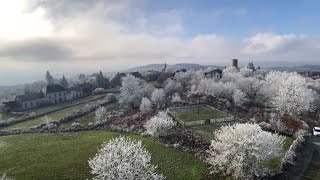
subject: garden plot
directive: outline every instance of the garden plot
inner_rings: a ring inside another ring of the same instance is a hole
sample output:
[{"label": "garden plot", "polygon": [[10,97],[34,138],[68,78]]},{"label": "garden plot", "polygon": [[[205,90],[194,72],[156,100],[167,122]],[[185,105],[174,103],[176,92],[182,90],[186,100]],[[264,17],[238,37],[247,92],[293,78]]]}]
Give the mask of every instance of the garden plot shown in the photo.
[{"label": "garden plot", "polygon": [[163,146],[150,138],[124,133],[105,131],[100,131],[90,131],[71,133],[28,134],[20,135],[6,136],[0,137],[0,141],[5,145],[0,146],[0,172],[5,172],[8,176],[18,180],[21,179],[25,180],[32,179],[91,179],[92,177],[88,163],[89,158],[92,158],[98,151],[102,143],[120,136],[127,136],[133,139],[142,140],[143,144],[151,154],[151,163],[158,166],[157,171],[167,177],[166,179],[186,180],[197,179],[208,179],[209,173],[208,166],[189,153],[176,149]]},{"label": "garden plot", "polygon": [[183,107],[171,108],[169,109],[169,113],[179,122],[183,125],[186,126],[192,126],[199,125],[216,123],[233,121],[233,116],[230,116],[226,113],[218,110],[210,106],[204,105],[197,105],[195,106],[187,106]]}]

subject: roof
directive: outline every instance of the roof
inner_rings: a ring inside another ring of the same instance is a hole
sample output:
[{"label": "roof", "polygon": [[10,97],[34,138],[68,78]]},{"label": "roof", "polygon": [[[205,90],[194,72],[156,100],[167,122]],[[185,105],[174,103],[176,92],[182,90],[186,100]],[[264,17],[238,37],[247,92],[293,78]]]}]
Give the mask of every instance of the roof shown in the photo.
[{"label": "roof", "polygon": [[51,85],[47,85],[44,89],[44,92],[47,93],[52,93],[66,91],[66,89],[59,85],[55,84],[49,84]]},{"label": "roof", "polygon": [[78,92],[82,90],[82,88],[78,86],[75,86],[71,87],[67,88],[67,89],[69,92],[72,91],[77,91]]},{"label": "roof", "polygon": [[206,75],[209,74],[222,74],[222,70],[218,69],[214,69],[208,72],[203,73]]},{"label": "roof", "polygon": [[44,98],[44,96],[42,92],[37,92],[39,93],[33,93],[21,95],[19,95],[15,98],[18,99],[22,102],[24,102],[36,100]]}]

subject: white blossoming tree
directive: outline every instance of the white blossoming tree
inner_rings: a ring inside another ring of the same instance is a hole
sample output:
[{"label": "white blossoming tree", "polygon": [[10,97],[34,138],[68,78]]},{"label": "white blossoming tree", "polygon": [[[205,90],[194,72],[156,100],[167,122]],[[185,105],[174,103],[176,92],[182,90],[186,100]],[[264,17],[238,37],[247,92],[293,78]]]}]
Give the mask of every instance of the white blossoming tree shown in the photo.
[{"label": "white blossoming tree", "polygon": [[306,79],[300,75],[296,73],[280,72],[274,71],[267,74],[266,79],[269,86],[269,91],[270,101],[273,106],[281,113],[285,113],[293,115],[299,114],[303,112],[311,111],[313,110],[314,96],[313,90],[308,89]]},{"label": "white blossoming tree", "polygon": [[258,124],[236,124],[231,126],[225,126],[215,132],[214,131],[215,138],[211,142],[210,149],[209,147],[207,161],[211,166],[211,173],[224,175],[225,176],[231,176],[235,179],[253,179],[266,173],[269,171],[266,165],[266,163],[270,160],[281,156],[283,143],[284,143],[285,137],[267,132],[262,130]]},{"label": "white blossoming tree", "polygon": [[139,107],[141,102],[142,98],[149,95],[150,88],[146,83],[146,82],[140,79],[135,77],[132,75],[128,74],[128,75],[122,78],[122,86],[120,89],[120,103],[124,104],[132,108]]},{"label": "white blossoming tree", "polygon": [[153,117],[149,120],[146,122],[145,126],[147,134],[148,134],[154,137],[166,136],[168,135],[170,130],[174,127],[176,123],[173,120],[166,112],[162,111],[160,111],[157,115]]},{"label": "white blossoming tree", "polygon": [[161,180],[164,179],[164,175],[159,174],[155,171],[157,167],[151,164],[151,156],[149,152],[142,146],[142,141],[138,140],[132,140],[128,138],[120,137],[111,140],[103,144],[102,147],[96,155],[91,160],[90,158],[88,162],[91,169],[91,173],[96,176],[93,178],[99,180],[105,179],[112,180],[125,179],[129,180],[142,179],[148,180],[147,179]]},{"label": "white blossoming tree", "polygon": [[172,97],[171,102],[174,103],[178,103],[182,101],[180,95],[177,93],[175,93]]},{"label": "white blossoming tree", "polygon": [[166,99],[166,96],[163,89],[155,89],[152,94],[151,97],[151,101],[159,108],[164,107]]},{"label": "white blossoming tree", "polygon": [[106,109],[107,108],[103,107],[100,106],[95,112],[95,118],[96,122],[100,122],[103,121],[104,117],[105,119],[106,113]]},{"label": "white blossoming tree", "polygon": [[140,109],[141,112],[146,112],[151,110],[152,108],[152,102],[146,97],[144,97],[141,102]]}]

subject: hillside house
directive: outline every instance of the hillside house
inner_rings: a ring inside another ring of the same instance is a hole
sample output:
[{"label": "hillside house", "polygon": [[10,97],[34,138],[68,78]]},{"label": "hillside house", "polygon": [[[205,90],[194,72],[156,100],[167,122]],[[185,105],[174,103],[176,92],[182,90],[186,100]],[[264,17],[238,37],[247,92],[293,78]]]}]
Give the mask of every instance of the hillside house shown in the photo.
[{"label": "hillside house", "polygon": [[218,69],[214,69],[208,72],[205,72],[204,74],[206,78],[215,78],[220,79],[222,76],[222,70]]},{"label": "hillside house", "polygon": [[21,95],[16,96],[13,100],[2,103],[4,104],[11,109],[16,110],[24,110],[38,107],[46,105],[61,103],[70,100],[80,98],[84,96],[90,95],[92,91],[92,86],[88,83],[84,83],[86,84],[75,85],[77,86],[71,87],[66,89],[56,84],[52,84],[48,85],[39,92]]},{"label": "hillside house", "polygon": [[37,92],[39,93],[33,93],[21,95],[16,96],[15,103],[16,101],[15,105],[21,105],[19,106],[23,109],[28,109],[38,107],[40,106],[48,103],[48,100],[47,100],[42,92]]},{"label": "hillside house", "polygon": [[44,89],[43,87],[42,92],[50,104],[55,104],[66,101],[67,99],[67,90],[59,85],[55,84],[49,84],[51,85],[47,85]]}]

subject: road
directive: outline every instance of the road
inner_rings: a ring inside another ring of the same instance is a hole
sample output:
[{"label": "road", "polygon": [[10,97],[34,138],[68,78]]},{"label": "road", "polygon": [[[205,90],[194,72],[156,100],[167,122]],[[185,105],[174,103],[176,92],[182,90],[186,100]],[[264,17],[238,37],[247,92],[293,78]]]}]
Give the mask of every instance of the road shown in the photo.
[{"label": "road", "polygon": [[303,175],[301,177],[302,180],[320,180],[320,137],[316,137],[312,136],[309,140],[310,140],[309,143],[311,143],[310,150],[310,151],[314,151],[312,153],[312,158],[310,163]]}]

